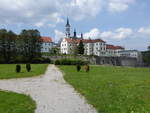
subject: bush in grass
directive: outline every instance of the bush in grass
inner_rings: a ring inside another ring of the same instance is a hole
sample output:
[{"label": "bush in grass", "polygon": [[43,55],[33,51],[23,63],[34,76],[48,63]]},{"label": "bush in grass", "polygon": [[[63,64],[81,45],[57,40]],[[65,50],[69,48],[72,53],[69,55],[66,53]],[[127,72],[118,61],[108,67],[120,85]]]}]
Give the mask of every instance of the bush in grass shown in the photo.
[{"label": "bush in grass", "polygon": [[76,66],[77,71],[79,72],[81,69],[81,67],[78,63]]},{"label": "bush in grass", "polygon": [[88,72],[90,71],[90,69],[89,65],[85,65],[84,68],[85,71]]},{"label": "bush in grass", "polygon": [[21,65],[17,64],[16,67],[16,71],[18,74],[21,70]]},{"label": "bush in grass", "polygon": [[55,63],[55,65],[60,65],[60,61],[58,60],[56,60]]},{"label": "bush in grass", "polygon": [[29,73],[31,70],[31,65],[30,64],[26,64],[26,69]]}]

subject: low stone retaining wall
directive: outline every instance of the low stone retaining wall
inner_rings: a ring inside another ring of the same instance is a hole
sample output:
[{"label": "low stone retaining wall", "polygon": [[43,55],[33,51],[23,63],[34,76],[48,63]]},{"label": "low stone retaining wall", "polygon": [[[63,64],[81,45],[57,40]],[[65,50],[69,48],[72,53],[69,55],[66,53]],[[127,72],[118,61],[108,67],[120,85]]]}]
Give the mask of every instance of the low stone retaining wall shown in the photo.
[{"label": "low stone retaining wall", "polygon": [[89,64],[96,65],[107,65],[122,66],[128,66],[135,67],[142,66],[143,62],[142,64],[141,60],[135,58],[121,57],[106,57],[90,56],[69,56],[65,55],[67,56],[46,56],[44,57],[49,57],[51,60],[56,61],[54,60],[65,59],[79,59],[84,61],[88,61],[91,63]]}]

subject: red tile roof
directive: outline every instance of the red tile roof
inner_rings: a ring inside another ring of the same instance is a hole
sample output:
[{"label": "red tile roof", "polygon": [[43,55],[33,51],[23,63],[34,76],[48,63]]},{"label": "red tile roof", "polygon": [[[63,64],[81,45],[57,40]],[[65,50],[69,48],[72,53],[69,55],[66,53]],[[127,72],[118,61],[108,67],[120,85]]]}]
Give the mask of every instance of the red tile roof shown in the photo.
[{"label": "red tile roof", "polygon": [[119,46],[110,45],[106,45],[106,48],[109,49],[115,49],[113,50],[120,49],[125,49],[123,47]]},{"label": "red tile roof", "polygon": [[65,40],[69,43],[77,43],[77,40],[75,39],[69,38],[65,38]]},{"label": "red tile roof", "polygon": [[68,43],[80,43],[81,40],[83,43],[92,43],[101,42],[105,43],[106,42],[100,39],[93,39],[95,40],[87,39],[77,39],[69,38],[65,38]]},{"label": "red tile roof", "polygon": [[92,43],[101,42],[106,43],[106,42],[100,39],[96,39],[92,41],[94,42]]},{"label": "red tile roof", "polygon": [[52,42],[52,38],[50,37],[41,37],[41,42],[50,43]]},{"label": "red tile roof", "polygon": [[117,49],[124,49],[124,47],[120,46],[116,46]]}]

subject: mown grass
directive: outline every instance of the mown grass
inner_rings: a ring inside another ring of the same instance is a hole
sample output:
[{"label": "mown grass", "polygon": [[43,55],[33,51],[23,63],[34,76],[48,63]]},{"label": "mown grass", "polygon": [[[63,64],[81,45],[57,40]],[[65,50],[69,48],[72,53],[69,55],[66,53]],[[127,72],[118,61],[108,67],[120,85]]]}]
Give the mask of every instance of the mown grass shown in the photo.
[{"label": "mown grass", "polygon": [[11,92],[8,92],[0,91],[0,113],[34,113],[35,109],[36,109],[36,105],[34,101],[28,96],[22,95],[24,94],[19,94]]},{"label": "mown grass", "polygon": [[87,101],[95,107],[99,113],[150,113],[150,69],[146,68],[142,68],[114,67],[109,67],[91,66],[90,72],[87,73],[82,70],[81,72],[77,72],[75,66],[59,66],[60,69],[64,71],[65,75],[64,77],[66,81],[72,85],[76,90],[86,97]]},{"label": "mown grass", "polygon": [[0,64],[0,79],[5,79],[16,78],[29,77],[33,76],[37,76],[44,73],[45,72],[48,65],[49,64],[31,64],[31,72],[27,72],[26,69],[25,64],[22,64],[21,67],[21,71],[20,73],[16,73],[16,64]]},{"label": "mown grass", "polygon": [[[34,113],[36,106],[35,102],[28,96],[22,95],[24,94],[19,94],[11,92],[0,91],[0,113]],[[22,64],[21,67],[21,71],[20,73],[16,73],[16,65],[14,64],[0,64],[0,79],[6,79],[17,78],[28,77],[37,76],[42,74],[45,73],[46,69],[48,65],[49,64],[31,64],[31,72],[28,72],[27,73],[25,64]]]}]

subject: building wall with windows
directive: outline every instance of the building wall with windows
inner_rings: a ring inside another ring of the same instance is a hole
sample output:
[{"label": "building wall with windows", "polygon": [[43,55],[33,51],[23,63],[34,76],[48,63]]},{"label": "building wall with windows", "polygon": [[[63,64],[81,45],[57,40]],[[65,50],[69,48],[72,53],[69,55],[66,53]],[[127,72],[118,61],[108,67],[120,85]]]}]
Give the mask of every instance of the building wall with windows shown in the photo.
[{"label": "building wall with windows", "polygon": [[61,53],[64,54],[73,54],[77,46],[80,42],[81,41],[83,42],[84,46],[84,54],[87,55],[92,55],[101,56],[105,56],[106,50],[106,44],[103,40],[99,39],[92,40],[90,39],[78,39],[68,38],[64,38],[62,42],[61,43]]},{"label": "building wall with windows", "polygon": [[123,51],[124,49],[124,48],[120,46],[108,45],[107,43],[106,48],[106,56],[110,56],[113,57],[111,56],[116,57],[114,56],[119,57],[120,55],[120,51]]},{"label": "building wall with windows", "polygon": [[84,43],[84,54],[87,55],[93,55],[93,43]]},{"label": "building wall with windows", "polygon": [[45,53],[50,52],[50,51],[53,47],[53,45],[52,38],[48,37],[41,37],[41,44],[42,42],[41,47],[41,52]]},{"label": "building wall with windows", "polygon": [[106,56],[106,43],[104,41],[100,40],[96,40],[95,42],[94,40],[94,47],[93,45],[94,50],[93,48],[94,52],[93,50],[94,54],[94,55],[99,56]]},{"label": "building wall with windows", "polygon": [[123,50],[125,51],[121,51],[119,52],[120,56],[125,57],[138,58],[140,54],[140,52],[136,50]]}]

